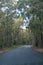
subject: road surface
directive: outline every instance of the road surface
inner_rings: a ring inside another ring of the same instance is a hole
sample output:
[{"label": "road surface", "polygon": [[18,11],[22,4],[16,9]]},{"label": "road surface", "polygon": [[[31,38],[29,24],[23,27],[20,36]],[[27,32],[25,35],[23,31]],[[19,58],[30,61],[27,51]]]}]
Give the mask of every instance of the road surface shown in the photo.
[{"label": "road surface", "polygon": [[33,50],[32,49],[30,46],[22,46],[22,47],[15,49],[9,51],[3,54],[0,54],[0,65],[43,65],[43,54],[40,53]]}]

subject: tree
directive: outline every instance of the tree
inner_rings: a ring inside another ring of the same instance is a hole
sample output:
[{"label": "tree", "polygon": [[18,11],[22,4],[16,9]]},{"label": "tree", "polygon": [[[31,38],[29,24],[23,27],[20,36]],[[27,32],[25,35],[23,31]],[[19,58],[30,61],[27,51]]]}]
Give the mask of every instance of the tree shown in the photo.
[{"label": "tree", "polygon": [[16,44],[20,44],[19,43],[20,39],[19,41],[20,37],[20,33],[21,29],[20,27],[23,23],[23,18],[22,17],[18,17],[20,18],[16,19],[14,26],[14,41],[15,39],[14,43],[16,40]]},{"label": "tree", "polygon": [[[10,7],[6,6],[9,8],[4,10],[6,11],[4,11],[2,10],[3,6],[2,6],[0,8],[0,46],[1,48],[6,47],[12,46],[14,41],[13,36],[13,31],[14,33],[13,27],[14,29],[13,24],[14,26],[13,14],[10,10]],[[6,7],[5,5],[4,7]],[[2,2],[1,4],[2,5]]]},{"label": "tree", "polygon": [[43,1],[41,0],[31,0],[29,1],[30,5],[30,13],[32,14],[32,18],[29,24],[30,28],[34,34],[35,39],[34,37],[36,43],[34,44],[39,47],[43,47],[43,40],[42,42],[43,38],[43,3],[42,5]]}]

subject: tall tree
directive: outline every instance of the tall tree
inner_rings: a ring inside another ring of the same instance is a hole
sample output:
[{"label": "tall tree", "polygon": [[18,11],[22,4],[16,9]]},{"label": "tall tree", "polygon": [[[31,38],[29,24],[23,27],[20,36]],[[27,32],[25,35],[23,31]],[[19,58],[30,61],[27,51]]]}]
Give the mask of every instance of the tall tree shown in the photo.
[{"label": "tall tree", "polygon": [[34,33],[35,41],[36,42],[35,45],[39,47],[43,47],[43,40],[42,42],[43,38],[43,1],[41,0],[31,0],[29,1],[30,9],[30,13],[32,16],[31,20],[29,24],[30,27],[33,33]]}]

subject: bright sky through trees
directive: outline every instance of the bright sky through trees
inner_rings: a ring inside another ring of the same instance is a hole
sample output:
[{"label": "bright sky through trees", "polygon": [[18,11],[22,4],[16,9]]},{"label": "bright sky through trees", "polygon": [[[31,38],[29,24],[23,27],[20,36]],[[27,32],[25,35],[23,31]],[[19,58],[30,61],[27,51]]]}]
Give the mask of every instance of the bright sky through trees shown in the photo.
[{"label": "bright sky through trees", "polygon": [[[21,13],[25,12],[25,9],[23,7],[21,10],[17,9],[16,10],[12,10],[12,12],[16,11],[16,15],[19,16],[17,15],[21,15]],[[26,29],[27,24],[25,23],[29,21],[28,17],[27,16],[24,20],[24,24],[20,27],[23,29]],[[3,12],[7,10],[8,9],[10,8],[7,6],[4,7],[1,8],[1,9]],[[26,8],[29,8],[29,5],[26,5]],[[16,3],[18,0],[15,1],[16,0],[11,0],[14,1]]]}]

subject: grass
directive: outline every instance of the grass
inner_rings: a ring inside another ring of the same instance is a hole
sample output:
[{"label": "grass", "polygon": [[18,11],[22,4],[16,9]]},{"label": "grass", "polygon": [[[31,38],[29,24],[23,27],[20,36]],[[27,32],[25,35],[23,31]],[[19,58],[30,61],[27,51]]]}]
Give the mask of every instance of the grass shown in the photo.
[{"label": "grass", "polygon": [[4,49],[0,50],[0,54],[1,54],[7,51],[18,48],[22,46],[23,45],[15,45],[11,47],[3,48]]},{"label": "grass", "polygon": [[4,48],[4,50],[10,50],[15,49],[22,46],[23,45],[15,45],[11,47]]}]

